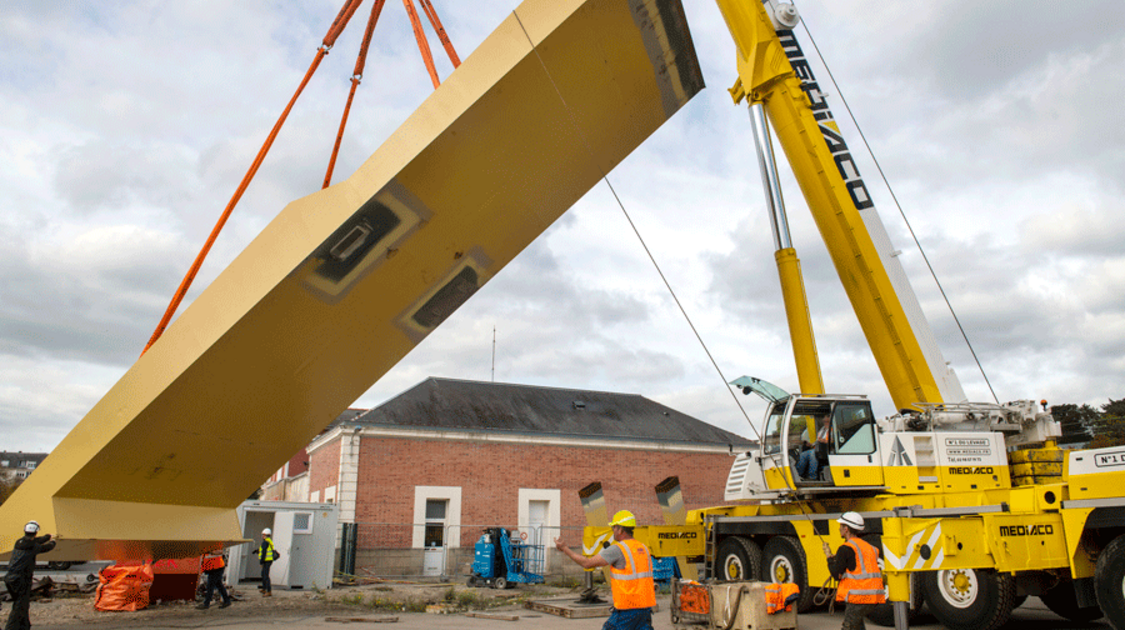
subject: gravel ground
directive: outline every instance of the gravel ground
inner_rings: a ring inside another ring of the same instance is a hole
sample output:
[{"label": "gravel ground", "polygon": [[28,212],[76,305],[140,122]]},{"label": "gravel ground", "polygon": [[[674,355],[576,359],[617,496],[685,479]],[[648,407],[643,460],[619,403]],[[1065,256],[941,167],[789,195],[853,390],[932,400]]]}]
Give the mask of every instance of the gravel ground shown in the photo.
[{"label": "gravel ground", "polygon": [[[535,585],[503,590],[467,587],[462,583],[421,583],[384,582],[352,586],[340,586],[324,592],[275,590],[271,598],[262,597],[253,585],[244,585],[233,590],[234,603],[226,609],[219,609],[214,601],[208,610],[196,610],[194,602],[171,602],[151,603],[148,608],[134,612],[102,612],[94,609],[95,594],[60,594],[49,600],[33,601],[31,607],[31,620],[34,625],[104,628],[141,627],[156,622],[205,616],[258,617],[280,612],[290,615],[305,613],[312,615],[370,614],[409,612],[425,612],[427,607],[437,605],[451,608],[481,610],[500,610],[521,608],[526,599],[547,597],[577,593],[578,589]],[[11,607],[7,603],[0,614],[5,619]]]}]

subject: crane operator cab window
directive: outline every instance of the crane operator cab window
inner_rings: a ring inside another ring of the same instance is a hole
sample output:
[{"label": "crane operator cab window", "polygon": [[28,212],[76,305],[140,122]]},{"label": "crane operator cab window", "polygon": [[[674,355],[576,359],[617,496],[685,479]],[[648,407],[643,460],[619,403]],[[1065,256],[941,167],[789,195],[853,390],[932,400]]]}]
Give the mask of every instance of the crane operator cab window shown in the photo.
[{"label": "crane operator cab window", "polygon": [[787,414],[789,406],[787,401],[773,404],[767,416],[762,441],[763,468],[783,467],[789,469],[793,480],[799,485],[830,483],[830,473],[828,469],[828,456],[834,449],[831,434],[830,422],[832,415],[832,401],[803,399],[793,404],[791,413]]},{"label": "crane operator cab window", "polygon": [[859,402],[851,403],[839,402],[834,409],[832,425],[832,435],[835,445],[835,452],[840,454],[857,455],[863,455],[875,453],[875,424],[873,415],[868,402]]},{"label": "crane operator cab window", "polygon": [[809,400],[802,400],[795,405],[789,419],[787,437],[787,447],[793,479],[800,485],[826,483],[830,483],[831,478],[828,462],[828,454],[834,451],[830,421],[832,414],[832,405],[829,401]]}]

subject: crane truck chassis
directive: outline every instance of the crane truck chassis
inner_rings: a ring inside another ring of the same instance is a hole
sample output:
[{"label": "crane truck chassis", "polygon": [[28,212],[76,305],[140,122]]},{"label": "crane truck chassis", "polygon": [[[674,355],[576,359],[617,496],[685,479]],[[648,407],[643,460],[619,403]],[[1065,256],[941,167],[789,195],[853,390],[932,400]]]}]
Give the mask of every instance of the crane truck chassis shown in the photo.
[{"label": "crane truck chassis", "polygon": [[[880,549],[889,598],[908,619],[926,602],[941,624],[954,630],[995,630],[1027,596],[1038,596],[1053,612],[1079,623],[1105,617],[1118,630],[1125,628],[1125,447],[1067,451],[1058,448],[1059,423],[1029,400],[1000,404],[964,403],[958,381],[946,367],[855,164],[792,30],[799,20],[794,7],[771,0],[716,0],[738,49],[738,79],[730,91],[735,103],[749,103],[778,252],[777,259],[802,394],[790,394],[761,380],[744,376],[730,385],[768,400],[760,449],[736,456],[723,497],[732,504],[687,512],[686,525],[639,526],[634,534],[659,557],[673,557],[703,565],[703,579],[793,582],[801,588],[800,611],[811,609],[817,588],[831,584],[822,542],[836,549],[843,543],[834,522],[844,511],[859,511],[867,524],[863,537]],[[846,290],[899,413],[877,421],[866,396],[824,394],[795,253],[789,243],[783,208],[777,209],[767,113]],[[801,478],[796,462],[825,417],[830,419],[829,443],[817,478]],[[612,535],[606,527],[586,527],[583,543],[587,554],[595,553]],[[871,617],[877,624],[894,625],[894,604],[887,602]]]},{"label": "crane truck chassis", "polygon": [[[1091,621],[1105,616],[1116,629],[1125,621],[1125,502],[1118,489],[1125,480],[1125,448],[1073,451],[1045,448],[1008,452],[992,448],[999,433],[931,430],[895,431],[907,419],[865,420],[854,432],[833,414],[832,450],[824,479],[804,480],[795,473],[796,457],[788,445],[800,443],[809,425],[821,410],[869,411],[868,401],[858,397],[793,395],[770,405],[761,450],[740,454],[732,466],[724,496],[728,501],[755,501],[689,511],[685,526],[640,526],[634,534],[660,557],[673,556],[703,564],[703,579],[793,582],[801,588],[800,611],[812,609],[815,591],[830,581],[822,541],[837,549],[842,543],[834,520],[846,511],[858,511],[867,522],[864,538],[881,549],[891,596],[907,603],[911,618],[924,602],[943,625],[954,630],[989,630],[999,627],[1026,596],[1038,596],[1054,612],[1073,621]],[[596,551],[610,535],[606,528],[587,528],[584,543],[587,550]],[[880,606],[871,619],[882,625],[893,625],[893,609],[890,603]],[[893,591],[895,577],[905,582],[903,591]],[[983,461],[970,464],[955,460],[979,456]],[[769,488],[771,477],[789,485]],[[881,485],[870,485],[877,474],[885,475]],[[932,452],[913,447],[938,444]],[[983,454],[962,455],[968,447]]]}]

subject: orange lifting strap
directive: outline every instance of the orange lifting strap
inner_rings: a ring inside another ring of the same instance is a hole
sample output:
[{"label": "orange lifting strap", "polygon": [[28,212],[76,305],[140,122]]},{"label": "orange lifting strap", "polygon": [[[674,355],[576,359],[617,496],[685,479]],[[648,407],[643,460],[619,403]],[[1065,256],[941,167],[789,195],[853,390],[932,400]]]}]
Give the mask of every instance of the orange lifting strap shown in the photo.
[{"label": "orange lifting strap", "polygon": [[[361,81],[371,37],[385,0],[375,0],[371,15],[359,53],[351,80],[352,84],[342,117],[335,144],[327,169],[322,188],[327,188],[331,183],[335,164],[356,90]],[[423,59],[435,88],[440,84],[426,37],[411,0],[404,0],[404,5],[411,22]],[[461,62],[438,17],[436,11],[429,0],[420,0],[424,10],[448,55],[455,70]]]},{"label": "orange lifting strap", "polygon": [[[275,124],[252,164],[212,230],[208,238],[178,288],[161,320],[141,354],[145,353],[163,333],[185,296],[206,257],[233,210],[256,174],[296,101],[321,63],[364,0],[347,0],[330,27],[299,86]],[[329,185],[356,89],[361,79],[371,38],[385,0],[375,0],[351,80],[352,85],[346,104],[323,184],[325,188]],[[440,84],[425,35],[411,0],[403,0],[411,20],[418,43],[435,88]],[[429,0],[419,0],[433,27],[446,50],[455,69],[460,65],[460,61],[432,5]]]}]

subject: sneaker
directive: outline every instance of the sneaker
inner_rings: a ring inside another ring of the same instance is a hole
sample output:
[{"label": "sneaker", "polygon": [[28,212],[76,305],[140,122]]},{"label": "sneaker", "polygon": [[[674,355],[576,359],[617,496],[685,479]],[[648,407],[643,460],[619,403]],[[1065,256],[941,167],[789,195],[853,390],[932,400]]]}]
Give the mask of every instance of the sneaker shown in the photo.
[{"label": "sneaker", "polygon": [[219,607],[220,609],[228,607],[233,603],[229,600],[222,602]]},{"label": "sneaker", "polygon": [[209,608],[209,604],[199,604],[194,608],[201,610],[205,610]]},{"label": "sneaker", "polygon": [[270,591],[267,591],[263,592],[263,597],[272,597],[272,592]]}]

